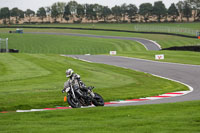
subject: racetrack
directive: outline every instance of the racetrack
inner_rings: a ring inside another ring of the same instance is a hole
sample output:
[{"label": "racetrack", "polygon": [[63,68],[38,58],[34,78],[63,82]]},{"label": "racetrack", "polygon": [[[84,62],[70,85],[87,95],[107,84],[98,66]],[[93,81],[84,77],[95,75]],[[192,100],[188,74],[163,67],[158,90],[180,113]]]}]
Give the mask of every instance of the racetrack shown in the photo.
[{"label": "racetrack", "polygon": [[172,63],[167,63],[152,61],[140,59],[123,57],[116,56],[96,55],[89,56],[81,55],[66,55],[69,57],[75,58],[87,61],[112,65],[126,68],[140,71],[160,76],[174,80],[179,81],[188,85],[192,87],[194,90],[190,93],[189,94],[177,97],[163,99],[139,102],[128,103],[108,105],[109,106],[122,106],[133,105],[150,104],[171,103],[176,102],[189,101],[196,100],[200,100],[200,66],[196,65],[188,65]]},{"label": "racetrack", "polygon": [[152,50],[156,51],[161,50],[161,49],[160,45],[153,41],[141,38],[129,37],[125,37],[109,36],[104,36],[96,35],[82,34],[78,34],[66,33],[62,33],[46,32],[26,32],[24,33],[33,34],[42,34],[57,35],[62,35],[73,36],[86,37],[101,38],[114,39],[129,40],[136,41],[143,45],[146,49],[151,51]]},{"label": "racetrack", "polygon": [[[96,55],[89,56],[79,55],[66,55],[70,57],[88,61],[98,63],[108,64],[131,69],[153,74],[181,82],[186,84],[190,86],[195,90],[190,93],[182,96],[163,99],[157,100],[146,101],[133,103],[129,103],[113,105],[107,105],[110,106],[119,106],[134,105],[149,104],[153,104],[168,103],[185,101],[200,100],[200,66],[196,65],[187,65],[172,63],[167,63],[152,61],[140,59],[123,57],[116,56]],[[116,39],[131,40],[139,42],[145,46],[147,50],[160,50],[161,48],[157,43],[150,40],[143,39],[139,38],[129,37],[122,37],[106,36],[88,35],[82,34],[60,33],[38,32],[27,32],[25,33],[34,34],[43,34],[62,35],[75,36],[88,37],[103,38]]]}]

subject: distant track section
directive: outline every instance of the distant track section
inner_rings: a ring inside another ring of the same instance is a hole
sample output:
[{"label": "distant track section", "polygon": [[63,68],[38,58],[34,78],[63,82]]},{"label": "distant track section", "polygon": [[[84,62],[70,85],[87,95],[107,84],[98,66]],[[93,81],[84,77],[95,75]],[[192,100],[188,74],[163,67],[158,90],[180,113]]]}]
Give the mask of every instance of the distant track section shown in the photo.
[{"label": "distant track section", "polygon": [[46,32],[24,32],[27,34],[42,34],[57,35],[63,35],[72,36],[87,37],[100,38],[115,39],[126,40],[130,40],[138,42],[144,46],[147,50],[152,51],[157,51],[161,50],[161,48],[159,44],[151,40],[143,39],[143,38],[127,37],[110,36],[92,35],[86,34],[82,34],[66,33],[62,33]]},{"label": "distant track section", "polygon": [[173,33],[163,32],[154,32],[142,31],[138,31],[124,30],[110,29],[106,29],[90,28],[86,28],[70,27],[58,27],[38,26],[39,27],[35,26],[37,27],[33,26],[24,26],[18,25],[20,26],[0,26],[0,28],[27,28],[42,29],[65,29],[80,30],[87,30],[100,31],[104,31],[119,32],[135,33],[148,34],[157,34],[168,35],[177,36],[191,38],[195,38],[196,40],[197,36],[186,35],[182,34]]}]

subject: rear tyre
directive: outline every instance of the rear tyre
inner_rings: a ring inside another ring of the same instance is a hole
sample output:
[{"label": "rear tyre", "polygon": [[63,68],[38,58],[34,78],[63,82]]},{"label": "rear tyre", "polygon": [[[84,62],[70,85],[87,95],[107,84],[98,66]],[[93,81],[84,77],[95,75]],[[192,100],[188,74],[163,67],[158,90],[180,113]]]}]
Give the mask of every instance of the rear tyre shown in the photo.
[{"label": "rear tyre", "polygon": [[104,106],[104,99],[101,97],[102,96],[96,93],[95,94],[94,92],[95,96],[93,99],[92,103],[96,106]]},{"label": "rear tyre", "polygon": [[75,99],[70,95],[67,96],[67,101],[69,105],[73,108],[80,108],[81,106],[80,102],[76,99]]}]

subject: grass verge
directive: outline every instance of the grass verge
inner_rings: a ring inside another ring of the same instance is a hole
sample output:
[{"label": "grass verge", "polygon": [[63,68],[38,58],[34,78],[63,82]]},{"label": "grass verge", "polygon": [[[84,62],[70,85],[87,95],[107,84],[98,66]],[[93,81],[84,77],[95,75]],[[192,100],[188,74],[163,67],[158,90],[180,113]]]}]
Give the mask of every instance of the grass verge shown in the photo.
[{"label": "grass verge", "polygon": [[63,101],[64,94],[60,94],[66,79],[65,74],[65,70],[68,68],[73,68],[77,73],[81,75],[83,81],[89,86],[91,85],[97,88],[93,91],[100,93],[104,97],[105,101],[124,99],[138,98],[156,95],[175,91],[188,90],[187,87],[178,83],[156,77],[154,77],[149,74],[145,74],[141,72],[137,72],[132,70],[101,64],[89,63],[53,54],[48,55],[42,54],[0,54],[0,106],[1,104],[0,111],[23,109],[40,108],[60,106],[67,105]]},{"label": "grass verge", "polygon": [[196,133],[200,132],[200,101],[191,101],[193,102],[174,103],[170,104],[150,105],[135,106],[121,107],[107,107],[91,108],[79,109],[61,110],[41,112],[23,113],[16,113],[0,114],[1,116],[0,125],[1,131],[6,132],[56,132],[86,132],[99,133],[106,132],[123,133],[121,132],[130,133],[181,133]]},{"label": "grass verge", "polygon": [[[24,29],[24,32],[49,32],[66,33],[70,33],[87,34],[98,35],[111,36],[115,36],[132,37],[136,37],[143,38],[155,41],[160,44],[162,48],[166,48],[175,46],[179,46],[196,45],[200,45],[200,39],[197,39],[181,37],[169,35],[150,34],[132,33],[119,32],[101,31],[94,31],[82,30],[78,30],[60,29]],[[9,30],[14,30],[12,29],[0,29],[1,34],[0,35],[0,36],[4,35],[2,33],[8,33]]]},{"label": "grass verge", "polygon": [[[176,63],[187,64],[200,65],[200,61],[199,63],[200,57],[200,52],[196,52],[182,51],[149,51],[147,52],[127,52],[119,53],[118,56],[122,56],[129,57],[137,58],[150,60],[164,62],[169,62]],[[159,55],[160,54],[164,54],[165,58],[164,60],[155,60],[155,55]]]},{"label": "grass verge", "polygon": [[[124,30],[128,30],[132,31],[136,30],[134,28],[135,25],[142,25],[151,27],[152,26],[161,26],[172,27],[187,28],[196,30],[200,30],[199,24],[200,24],[199,22],[194,22],[192,23],[143,23],[129,24],[131,23],[123,24],[122,23],[116,24],[108,24],[110,23],[104,24],[97,24],[99,23],[91,24],[47,24],[31,25],[18,25],[21,26],[26,26],[43,27],[41,26],[50,27],[66,27],[83,28],[90,28],[105,29],[109,29]],[[12,25],[15,26],[19,26],[17,25]]]},{"label": "grass verge", "polygon": [[[200,56],[199,52],[194,52],[172,51],[147,51],[142,45],[138,43],[133,41],[113,39],[87,38],[89,37],[75,37],[59,35],[39,35],[25,34],[21,35],[17,34],[6,34],[0,33],[0,37],[5,38],[9,37],[9,47],[12,48],[19,49],[23,53],[42,53],[75,54],[107,54],[111,51],[117,51],[118,55],[146,59],[155,60],[155,54],[165,54],[165,62],[171,62],[187,64],[191,64],[200,65],[199,60]],[[131,34],[127,33],[107,32],[95,31],[91,31],[85,32],[87,31],[67,30],[53,30],[29,29],[25,29],[29,31],[42,32],[58,32],[69,33],[67,32],[86,34],[104,35],[115,36],[119,36],[136,37],[147,38],[158,42],[163,48],[168,47],[177,46],[192,45],[196,45],[200,44],[200,40],[196,39],[191,39],[180,37],[161,35]]]},{"label": "grass verge", "polygon": [[87,53],[94,54],[107,54],[111,51],[115,50],[119,52],[125,51],[129,52],[134,51],[146,51],[146,49],[140,44],[136,42],[128,40],[108,39],[97,38],[81,37],[70,36],[60,35],[50,35],[44,34],[46,35],[34,34],[0,34],[0,38],[9,38],[9,48],[13,49],[17,49],[22,53],[44,53],[49,54],[47,53],[66,54],[89,54]]}]

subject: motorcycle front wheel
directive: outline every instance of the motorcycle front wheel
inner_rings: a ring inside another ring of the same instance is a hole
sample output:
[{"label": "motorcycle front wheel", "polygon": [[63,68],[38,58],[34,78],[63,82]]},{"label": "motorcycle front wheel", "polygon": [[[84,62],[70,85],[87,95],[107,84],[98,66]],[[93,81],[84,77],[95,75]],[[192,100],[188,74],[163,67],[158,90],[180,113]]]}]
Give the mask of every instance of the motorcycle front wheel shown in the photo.
[{"label": "motorcycle front wheel", "polygon": [[96,106],[104,106],[104,99],[101,97],[102,96],[96,93],[95,94],[94,92],[95,96],[93,99],[92,103]]},{"label": "motorcycle front wheel", "polygon": [[75,99],[70,95],[67,96],[67,101],[69,105],[73,108],[80,108],[81,106],[81,105],[78,99]]}]

